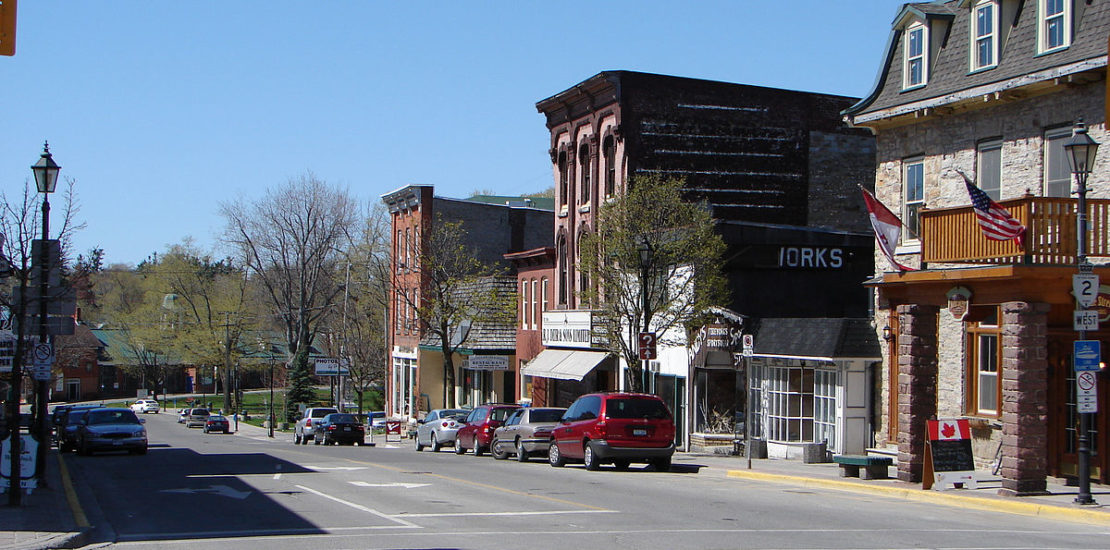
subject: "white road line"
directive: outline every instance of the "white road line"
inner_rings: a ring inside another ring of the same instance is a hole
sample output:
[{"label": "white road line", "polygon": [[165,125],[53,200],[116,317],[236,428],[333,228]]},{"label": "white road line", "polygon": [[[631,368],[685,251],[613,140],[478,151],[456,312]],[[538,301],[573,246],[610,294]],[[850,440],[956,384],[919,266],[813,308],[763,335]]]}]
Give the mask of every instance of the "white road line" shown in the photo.
[{"label": "white road line", "polygon": [[421,518],[444,517],[486,517],[509,516],[533,516],[554,515],[577,514],[591,514],[620,513],[615,510],[560,510],[556,511],[531,511],[509,512],[482,512],[460,513],[404,513],[390,516],[396,518]]},{"label": "white road line", "polygon": [[418,529],[422,527],[412,523],[383,513],[361,505],[356,503],[341,499],[302,485],[295,485],[297,488],[328,499],[371,514],[400,524],[408,528],[414,528]]}]

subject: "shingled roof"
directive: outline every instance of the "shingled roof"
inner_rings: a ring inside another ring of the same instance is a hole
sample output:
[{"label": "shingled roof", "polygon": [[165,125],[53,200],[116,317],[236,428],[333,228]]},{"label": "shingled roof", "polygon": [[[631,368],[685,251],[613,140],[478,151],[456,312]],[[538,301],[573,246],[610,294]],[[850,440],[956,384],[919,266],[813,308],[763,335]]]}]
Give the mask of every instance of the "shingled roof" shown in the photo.
[{"label": "shingled roof", "polygon": [[[474,322],[470,327],[465,341],[459,351],[465,353],[473,351],[514,353],[516,346],[516,319],[514,313],[509,313],[498,319]],[[504,295],[513,295],[513,303],[516,303],[516,278],[511,276],[487,277],[471,286],[461,289],[457,292],[488,292],[496,287]],[[430,350],[439,350],[441,343],[435,335],[425,333],[419,347]]]},{"label": "shingled roof", "polygon": [[858,358],[879,360],[881,356],[878,340],[869,320],[856,318],[766,318],[755,321],[753,330],[755,355],[806,358],[849,359]]}]

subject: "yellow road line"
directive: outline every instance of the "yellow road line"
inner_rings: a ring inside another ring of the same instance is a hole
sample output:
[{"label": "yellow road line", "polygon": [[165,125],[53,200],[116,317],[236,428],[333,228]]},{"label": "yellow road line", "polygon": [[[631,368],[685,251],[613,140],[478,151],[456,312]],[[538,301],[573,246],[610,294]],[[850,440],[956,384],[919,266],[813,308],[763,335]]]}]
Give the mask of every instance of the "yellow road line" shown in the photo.
[{"label": "yellow road line", "polygon": [[75,522],[79,528],[88,528],[90,525],[77,496],[63,456],[59,453],[58,458],[60,466],[60,472],[67,501],[73,514]]},{"label": "yellow road line", "polygon": [[[551,502],[569,505],[593,510],[610,512],[614,510],[558,498],[524,492],[506,488],[440,474],[432,473],[424,473],[423,475],[440,478],[449,481],[466,484],[514,495],[534,498]],[[348,461],[359,464],[363,464],[391,471],[402,473],[407,469],[350,459]]]}]

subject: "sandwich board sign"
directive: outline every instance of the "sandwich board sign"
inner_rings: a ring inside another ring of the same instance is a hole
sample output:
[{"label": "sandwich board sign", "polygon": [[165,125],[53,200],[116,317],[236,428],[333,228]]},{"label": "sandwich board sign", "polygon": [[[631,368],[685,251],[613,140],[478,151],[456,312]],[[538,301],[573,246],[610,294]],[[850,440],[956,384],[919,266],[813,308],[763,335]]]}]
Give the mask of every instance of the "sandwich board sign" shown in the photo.
[{"label": "sandwich board sign", "polygon": [[927,421],[927,433],[928,439],[925,449],[925,459],[923,475],[923,489],[946,489],[949,484],[954,488],[978,488],[974,472],[974,457],[972,451],[970,425],[968,419],[939,419]]}]

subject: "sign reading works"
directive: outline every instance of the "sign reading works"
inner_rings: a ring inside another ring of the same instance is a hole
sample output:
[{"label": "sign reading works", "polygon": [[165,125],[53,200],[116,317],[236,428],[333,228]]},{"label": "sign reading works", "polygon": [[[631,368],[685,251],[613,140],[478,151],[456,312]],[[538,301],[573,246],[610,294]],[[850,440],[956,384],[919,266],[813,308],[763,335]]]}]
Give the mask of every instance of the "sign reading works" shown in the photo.
[{"label": "sign reading works", "polygon": [[592,311],[550,311],[542,313],[542,342],[545,347],[579,348],[588,349],[592,347]]}]

